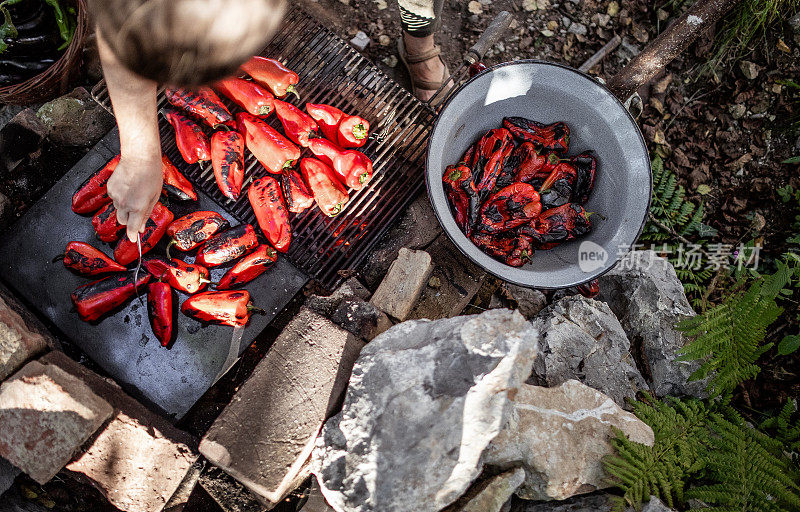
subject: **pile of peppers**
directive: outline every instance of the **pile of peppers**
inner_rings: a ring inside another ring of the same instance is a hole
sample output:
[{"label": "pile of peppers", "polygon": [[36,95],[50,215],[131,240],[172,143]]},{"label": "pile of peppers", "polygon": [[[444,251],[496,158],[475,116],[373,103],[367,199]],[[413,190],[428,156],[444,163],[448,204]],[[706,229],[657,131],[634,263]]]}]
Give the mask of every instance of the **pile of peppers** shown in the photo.
[{"label": "pile of peppers", "polygon": [[598,162],[590,150],[571,157],[566,155],[569,148],[569,128],[566,123],[558,122],[546,125],[521,117],[503,118],[502,127],[490,130],[468,148],[459,163],[447,167],[442,179],[454,218],[461,231],[483,252],[508,265],[517,267],[529,262],[537,249],[546,250],[590,232],[592,227],[588,212],[583,208],[594,186]]}]

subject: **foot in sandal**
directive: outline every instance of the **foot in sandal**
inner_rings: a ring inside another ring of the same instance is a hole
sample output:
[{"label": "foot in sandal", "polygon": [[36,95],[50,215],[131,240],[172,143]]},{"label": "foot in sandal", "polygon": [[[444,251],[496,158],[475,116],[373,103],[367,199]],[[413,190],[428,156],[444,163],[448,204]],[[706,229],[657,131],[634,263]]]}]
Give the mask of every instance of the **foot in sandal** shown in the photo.
[{"label": "foot in sandal", "polygon": [[422,101],[428,101],[445,80],[449,77],[449,72],[440,55],[442,49],[434,43],[434,35],[423,37],[413,37],[404,32],[398,43],[398,51],[402,60],[409,72],[411,78],[413,94]]}]

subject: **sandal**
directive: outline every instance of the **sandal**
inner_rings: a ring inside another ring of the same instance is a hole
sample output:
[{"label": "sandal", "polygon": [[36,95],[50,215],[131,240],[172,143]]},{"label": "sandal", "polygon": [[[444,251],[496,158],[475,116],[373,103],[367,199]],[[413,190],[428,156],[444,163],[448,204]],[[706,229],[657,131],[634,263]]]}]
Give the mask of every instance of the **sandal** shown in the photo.
[{"label": "sandal", "polygon": [[[411,79],[413,96],[417,97],[417,89],[437,91],[450,76],[450,72],[446,64],[441,57],[441,47],[437,44],[430,50],[414,56],[409,56],[405,49],[402,35],[397,42],[397,47],[400,59],[405,66]],[[438,57],[444,66],[442,80],[436,81],[419,79],[412,73],[410,65],[422,62]],[[437,99],[437,103],[441,101],[441,96]]]}]

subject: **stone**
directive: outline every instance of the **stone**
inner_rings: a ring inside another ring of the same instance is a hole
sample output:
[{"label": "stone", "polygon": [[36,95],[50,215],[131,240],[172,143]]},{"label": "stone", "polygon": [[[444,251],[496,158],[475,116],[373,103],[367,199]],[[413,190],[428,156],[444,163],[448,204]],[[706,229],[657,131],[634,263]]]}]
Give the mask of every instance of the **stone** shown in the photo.
[{"label": "stone", "polygon": [[330,317],[338,307],[341,302],[346,299],[357,298],[365,301],[369,299],[371,294],[357,279],[351,277],[343,283],[329,296],[324,296],[312,295],[306,301],[305,306],[315,312],[322,316]]},{"label": "stone", "polygon": [[525,479],[525,470],[518,467],[491,477],[477,483],[453,505],[446,508],[441,512],[500,512]]},{"label": "stone", "polygon": [[198,483],[204,490],[224,512],[264,512],[266,506],[260,502],[256,496],[241,484],[221,469],[209,464],[201,474]]},{"label": "stone", "polygon": [[429,253],[434,266],[432,276],[427,282],[419,299],[407,318],[412,319],[435,319],[452,317],[460,314],[475,296],[487,276],[486,272],[472,262],[457,249],[447,235],[443,233],[425,251]]},{"label": "stone", "polygon": [[587,27],[583,24],[579,23],[572,23],[567,30],[570,34],[571,33],[578,35],[586,35],[588,31]]},{"label": "stone", "polygon": [[396,67],[398,63],[398,58],[394,55],[390,55],[381,60],[385,65],[391,68],[392,68]]},{"label": "stone", "polygon": [[364,51],[370,43],[371,39],[362,31],[358,31],[354,37],[350,40],[350,44],[359,51]]},{"label": "stone", "polygon": [[653,251],[632,251],[621,260],[615,268],[599,279],[600,299],[606,302],[619,319],[634,349],[639,354],[637,358],[654,394],[659,397],[668,395],[705,397],[706,380],[688,382],[688,378],[701,364],[697,361],[678,361],[678,353],[689,340],[674,327],[678,320],[695,315],[684,293],[682,285],[669,261],[656,255]]},{"label": "stone", "polygon": [[608,487],[610,483],[602,463],[603,457],[615,453],[610,441],[614,436],[612,426],[621,430],[632,441],[652,446],[654,438],[651,428],[630,413],[623,410],[608,396],[576,380],[569,380],[558,386],[549,388],[529,385],[521,386],[514,398],[512,412],[504,429],[490,444],[485,453],[485,463],[502,468],[522,465],[526,473],[525,483],[515,492],[521,498],[535,500],[558,500]]},{"label": "stone", "polygon": [[378,39],[379,44],[382,46],[388,46],[390,45],[392,41],[391,37],[386,34],[381,34]]},{"label": "stone", "polygon": [[523,0],[522,5],[523,9],[526,11],[534,11],[538,9],[537,5],[536,0]]},{"label": "stone", "polygon": [[82,87],[78,87],[71,92],[42,105],[35,114],[48,129],[48,139],[57,145],[87,147],[93,145],[115,126],[114,118],[104,108],[94,101],[86,90]]},{"label": "stone", "polygon": [[613,17],[617,15],[619,13],[620,7],[618,2],[617,1],[613,1],[608,4],[606,12],[609,16]]},{"label": "stone", "polygon": [[43,141],[47,134],[47,128],[38,118],[32,109],[26,108],[15,115],[0,131],[0,173],[5,174],[16,169],[24,160],[29,160],[40,155]]},{"label": "stone", "polygon": [[56,367],[31,361],[0,386],[0,455],[16,466],[40,484],[45,484],[69,461],[82,445],[113,413],[112,407],[93,392],[81,381]]},{"label": "stone", "polygon": [[5,194],[0,193],[0,231],[6,228],[10,223],[13,218],[14,206]]},{"label": "stone", "polygon": [[83,475],[116,507],[126,512],[159,512],[176,492],[186,478],[199,455],[194,449],[196,442],[193,437],[171,425],[165,418],[153,413],[133,398],[128,395],[112,380],[103,378],[59,351],[53,351],[40,358],[50,368],[57,368],[80,380],[115,409],[109,423],[97,435],[82,454],[67,465],[67,469]]},{"label": "stone", "polygon": [[342,411],[327,422],[317,440],[312,460],[313,469],[327,502],[337,511],[360,512],[437,511],[459,498],[482,471],[482,452],[504,425],[511,397],[527,376],[536,351],[538,332],[519,313],[508,310],[492,310],[481,314],[433,321],[411,320],[395,326],[376,338],[365,347],[354,367]]},{"label": "stone", "polygon": [[739,67],[742,73],[747,79],[752,80],[758,77],[759,72],[761,68],[756,64],[751,61],[743,60],[739,62]]},{"label": "stone", "polygon": [[48,344],[44,335],[30,329],[20,314],[9,306],[7,302],[0,296],[0,382],[21,367],[27,361],[45,350]]},{"label": "stone", "polygon": [[624,406],[626,398],[634,398],[637,391],[648,386],[637,369],[630,351],[630,343],[621,325],[606,303],[576,295],[561,299],[542,312],[536,322],[542,334],[539,353],[533,367],[532,384],[555,386],[571,379],[577,379],[610,396],[619,406]]},{"label": "stone", "polygon": [[534,501],[524,500],[516,497],[512,499],[510,512],[596,512],[612,510],[613,503],[609,495],[604,493],[593,493],[595,494],[580,495],[561,501]]},{"label": "stone", "polygon": [[791,17],[788,21],[789,24],[796,32],[800,32],[800,12],[798,12],[798,13]]},{"label": "stone", "polygon": [[300,512],[336,512],[325,500],[320,489],[320,487],[316,477],[312,477],[312,484],[308,492],[308,498],[306,502],[300,510]]},{"label": "stone", "polygon": [[503,289],[507,295],[517,303],[517,307],[522,315],[529,319],[534,318],[547,304],[547,298],[544,293],[539,290],[520,286],[509,283],[503,283]]},{"label": "stone", "polygon": [[192,465],[177,488],[163,508],[163,512],[182,512],[188,503],[195,488],[198,482],[203,469],[204,463],[197,459]]},{"label": "stone", "polygon": [[369,341],[389,328],[392,324],[388,317],[374,305],[358,298],[344,299],[339,305],[332,315],[331,320],[336,324],[349,332],[366,341]]},{"label": "stone", "polygon": [[16,478],[21,472],[21,471],[4,458],[0,457],[0,496],[12,486]]},{"label": "stone", "polygon": [[638,55],[641,51],[639,47],[637,46],[626,37],[623,37],[619,47],[616,52],[619,57],[624,60],[628,60]]},{"label": "stone", "polygon": [[645,503],[642,508],[642,512],[674,512],[674,510],[668,507],[657,497],[651,495],[649,501]]},{"label": "stone", "polygon": [[398,257],[392,264],[380,285],[371,298],[371,303],[390,316],[401,321],[406,320],[420,296],[433,270],[432,258],[426,251],[403,248],[398,253]]},{"label": "stone", "polygon": [[277,338],[267,354],[216,420],[200,443],[200,452],[210,461],[235,478],[256,494],[272,503],[277,503],[308,475],[306,463],[318,432],[326,418],[336,411],[354,362],[364,344],[349,333],[307,308],[302,308]]},{"label": "stone", "polygon": [[729,106],[729,111],[731,115],[734,119],[741,119],[745,115],[747,110],[745,105],[741,103],[737,103]]},{"label": "stone", "polygon": [[475,0],[471,0],[468,4],[468,10],[471,14],[478,15],[482,14],[483,12],[482,4],[479,1]]}]

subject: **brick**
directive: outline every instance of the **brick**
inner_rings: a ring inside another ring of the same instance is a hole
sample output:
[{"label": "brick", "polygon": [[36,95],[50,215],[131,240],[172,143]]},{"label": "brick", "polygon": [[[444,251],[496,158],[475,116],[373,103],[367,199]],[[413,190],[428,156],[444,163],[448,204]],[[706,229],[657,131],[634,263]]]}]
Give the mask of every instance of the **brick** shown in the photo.
[{"label": "brick", "polygon": [[47,345],[46,339],[41,333],[31,330],[20,315],[4,300],[0,297],[0,382],[20,368],[25,362],[46,349]]},{"label": "brick", "polygon": [[113,413],[112,407],[78,379],[56,367],[34,361],[29,363],[0,386],[0,455],[23,471],[40,484],[46,483],[69,461],[80,447]]},{"label": "brick", "polygon": [[387,274],[371,298],[372,303],[387,314],[401,321],[406,320],[424,289],[433,270],[433,266],[430,255],[424,251],[410,250],[406,248],[401,248],[397,258],[391,265]]},{"label": "brick", "polygon": [[115,411],[111,421],[95,438],[84,453],[70,463],[66,469],[82,474],[116,507],[126,512],[159,512],[177,490],[199,456],[193,448],[197,442],[188,434],[175,428],[163,418],[151,412],[127,394],[115,382],[103,378],[71,359],[62,352],[54,351],[41,358],[41,362],[59,368],[81,379],[97,394],[114,407]]},{"label": "brick", "polygon": [[313,311],[303,307],[277,339],[267,354],[208,431],[200,444],[200,452],[210,461],[238,480],[249,489],[271,503],[277,503],[308,474],[307,462],[317,434],[323,423],[338,408],[356,358],[364,344],[354,336]]}]

